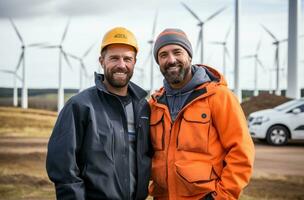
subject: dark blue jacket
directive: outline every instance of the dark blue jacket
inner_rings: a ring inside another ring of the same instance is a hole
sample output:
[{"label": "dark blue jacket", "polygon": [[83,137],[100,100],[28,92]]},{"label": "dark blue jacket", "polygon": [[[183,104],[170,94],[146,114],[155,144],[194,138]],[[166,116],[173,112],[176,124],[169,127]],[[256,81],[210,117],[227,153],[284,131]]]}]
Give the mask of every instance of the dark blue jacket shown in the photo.
[{"label": "dark blue jacket", "polygon": [[[127,121],[125,112],[122,104],[118,98],[108,92],[102,82],[104,76],[95,74],[95,86],[87,89],[71,98],[66,104],[59,115],[48,144],[48,148],[46,166],[50,180],[54,182],[56,190],[56,195],[58,200],[89,200],[114,199],[125,200],[130,199],[130,194],[129,153],[129,146],[127,130]],[[146,92],[134,84],[130,82],[128,87],[132,98],[134,110],[135,123],[137,138],[137,180],[136,199],[146,199],[148,192],[148,185],[150,176],[151,160],[151,147],[149,133],[149,126],[150,108],[145,98]]]}]

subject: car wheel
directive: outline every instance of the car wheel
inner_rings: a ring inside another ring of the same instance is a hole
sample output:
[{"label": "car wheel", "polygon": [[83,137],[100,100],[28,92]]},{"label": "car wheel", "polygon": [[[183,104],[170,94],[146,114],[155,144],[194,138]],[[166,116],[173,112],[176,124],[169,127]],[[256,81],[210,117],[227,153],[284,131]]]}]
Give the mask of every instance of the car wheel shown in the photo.
[{"label": "car wheel", "polygon": [[286,144],[288,140],[288,136],[289,132],[287,128],[283,126],[279,125],[274,125],[276,126],[273,126],[268,129],[266,139],[269,144],[278,146]]}]

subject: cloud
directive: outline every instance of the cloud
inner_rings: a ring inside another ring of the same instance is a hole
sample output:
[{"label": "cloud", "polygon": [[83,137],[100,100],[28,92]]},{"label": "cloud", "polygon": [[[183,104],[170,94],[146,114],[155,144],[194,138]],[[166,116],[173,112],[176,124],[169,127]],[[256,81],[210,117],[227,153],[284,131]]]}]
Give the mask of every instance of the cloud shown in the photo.
[{"label": "cloud", "polygon": [[160,2],[160,0],[150,1],[143,2],[142,0],[131,0],[127,1],[121,0],[110,0],[112,1],[104,0],[0,0],[0,17],[27,18],[46,15],[56,15],[71,16],[94,15],[104,15],[108,13],[119,12],[125,10],[139,9],[143,8],[148,9],[151,7],[156,7]]},{"label": "cloud", "polygon": [[0,16],[1,18],[6,17],[21,18],[37,16],[46,14],[47,9],[49,3],[50,5],[50,1],[42,0],[1,0],[0,3]]}]

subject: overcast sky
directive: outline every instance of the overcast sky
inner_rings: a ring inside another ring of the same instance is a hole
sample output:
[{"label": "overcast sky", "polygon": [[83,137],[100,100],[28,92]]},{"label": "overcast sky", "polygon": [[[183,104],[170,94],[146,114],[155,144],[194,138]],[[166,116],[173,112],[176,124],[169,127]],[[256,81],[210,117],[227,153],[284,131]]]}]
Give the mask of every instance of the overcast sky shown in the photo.
[{"label": "overcast sky", "polygon": [[[100,68],[98,61],[100,42],[105,32],[116,26],[123,26],[134,32],[138,40],[140,49],[135,74],[131,80],[149,90],[150,62],[144,64],[150,50],[150,46],[147,42],[151,37],[152,27],[155,14],[158,9],[158,17],[156,31],[156,35],[166,28],[175,27],[183,29],[187,34],[195,50],[198,33],[197,20],[181,5],[181,1],[167,0],[155,0],[151,1],[133,0],[126,1],[120,0],[32,0],[0,0],[0,69],[15,70],[21,50],[21,44],[9,21],[8,16],[13,19],[21,34],[25,44],[44,42],[58,45],[69,17],[71,21],[63,46],[66,51],[76,55],[81,56],[91,44],[96,43],[91,51],[84,61],[90,76]],[[279,39],[287,39],[288,27],[288,0],[240,0],[241,4],[240,35],[240,50],[241,56],[254,54],[259,38],[263,38],[259,54],[260,58],[266,69],[259,68],[259,87],[264,89],[275,88],[275,73],[269,69],[274,68],[274,48],[271,37],[261,28],[261,24],[265,25]],[[234,0],[183,0],[203,21],[220,8],[228,6],[223,12],[205,24],[204,28],[205,54],[204,63],[212,66],[222,72],[222,50],[220,46],[211,45],[210,41],[222,41],[234,18]],[[58,84],[58,49],[27,48],[25,58],[29,88],[56,88]],[[254,62],[250,59],[241,59],[240,66],[241,88],[252,89],[254,80],[253,73]],[[64,62],[64,79],[63,84],[65,88],[79,88],[79,65],[77,61],[70,59],[74,68],[70,69]],[[228,39],[228,47],[231,59],[226,61],[229,72],[227,76],[229,86],[233,89],[233,29]],[[287,43],[280,45],[280,61],[284,70],[280,78],[282,87],[286,88]],[[0,72],[0,87],[12,87],[13,83],[12,76]],[[162,86],[162,77],[159,72],[157,65],[155,63],[155,87]],[[304,63],[302,61],[299,71],[303,76],[300,76],[300,85],[304,87]],[[300,59],[303,60],[304,38],[299,41],[300,49]],[[198,63],[199,57],[195,54],[192,63]],[[92,80],[88,80],[87,86],[92,85]],[[17,74],[22,75],[21,67]],[[304,33],[302,25],[300,33]],[[304,2],[302,1],[302,13]],[[303,13],[301,19],[303,24]]]}]

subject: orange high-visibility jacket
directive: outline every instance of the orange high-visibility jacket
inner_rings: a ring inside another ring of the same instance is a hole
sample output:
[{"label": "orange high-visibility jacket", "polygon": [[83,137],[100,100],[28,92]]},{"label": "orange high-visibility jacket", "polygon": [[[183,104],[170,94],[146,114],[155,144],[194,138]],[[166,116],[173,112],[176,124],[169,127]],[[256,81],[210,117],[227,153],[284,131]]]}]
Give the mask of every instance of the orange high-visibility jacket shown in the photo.
[{"label": "orange high-visibility jacket", "polygon": [[217,200],[238,199],[242,190],[248,183],[253,171],[254,151],[254,146],[248,130],[245,117],[239,103],[234,95],[227,87],[226,82],[221,74],[210,67],[201,65],[209,70],[218,80],[205,83],[194,90],[179,113],[174,122],[171,121],[169,110],[166,104],[165,91],[163,87],[154,94],[150,100],[151,112],[150,127],[152,144],[155,152],[152,161],[152,183],[149,189],[150,194],[157,199],[168,199],[172,200],[187,199],[200,199],[212,192],[213,198]]}]

